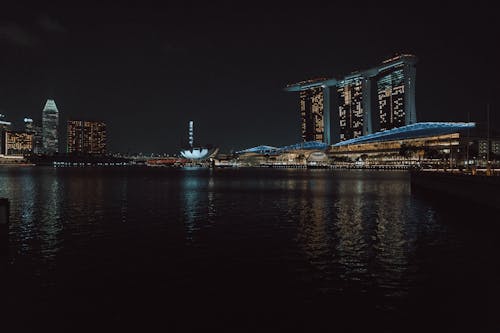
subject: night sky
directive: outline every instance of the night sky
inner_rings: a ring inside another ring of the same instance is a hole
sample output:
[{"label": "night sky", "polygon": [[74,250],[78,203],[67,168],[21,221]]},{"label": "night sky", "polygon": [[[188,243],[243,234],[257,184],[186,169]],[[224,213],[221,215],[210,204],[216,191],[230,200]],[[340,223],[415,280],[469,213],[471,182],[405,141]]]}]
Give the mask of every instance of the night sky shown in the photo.
[{"label": "night sky", "polygon": [[54,98],[60,110],[62,146],[64,142],[66,119],[104,120],[108,125],[109,149],[113,151],[176,153],[187,134],[187,121],[195,120],[195,135],[200,143],[218,145],[223,151],[236,150],[261,144],[284,145],[300,142],[300,126],[297,94],[284,92],[283,88],[286,84],[317,76],[342,76],[355,70],[369,68],[398,52],[413,53],[418,57],[416,102],[418,121],[465,121],[469,110],[473,120],[482,121],[486,118],[486,103],[491,102],[491,117],[497,128],[500,123],[498,52],[499,33],[497,12],[492,4],[474,1],[467,6],[436,2],[420,6],[413,0],[411,6],[385,2],[375,7],[355,7],[326,2],[303,1],[301,5],[251,2],[179,2],[173,5],[150,6],[144,1],[130,6],[77,4],[69,2],[60,4],[40,2],[37,6],[22,4],[3,6],[0,17],[0,111],[17,126],[21,126],[25,115],[39,120],[46,98]]}]

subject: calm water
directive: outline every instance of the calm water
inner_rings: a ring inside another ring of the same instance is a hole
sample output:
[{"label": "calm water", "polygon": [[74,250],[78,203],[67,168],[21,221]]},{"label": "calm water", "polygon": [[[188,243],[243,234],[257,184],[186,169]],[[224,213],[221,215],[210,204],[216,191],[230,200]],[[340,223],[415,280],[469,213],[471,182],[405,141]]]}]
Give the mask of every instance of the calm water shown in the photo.
[{"label": "calm water", "polygon": [[166,331],[212,329],[232,331],[348,331],[398,332],[411,331],[493,331],[498,330],[500,289],[498,213],[485,212],[484,208],[412,191],[407,173],[401,172],[250,169],[230,170],[140,168],[106,169],[0,168],[0,196],[11,199],[11,221],[7,240],[3,239],[2,268],[8,310],[2,314],[13,327],[92,328],[105,326],[112,329],[160,325]]}]

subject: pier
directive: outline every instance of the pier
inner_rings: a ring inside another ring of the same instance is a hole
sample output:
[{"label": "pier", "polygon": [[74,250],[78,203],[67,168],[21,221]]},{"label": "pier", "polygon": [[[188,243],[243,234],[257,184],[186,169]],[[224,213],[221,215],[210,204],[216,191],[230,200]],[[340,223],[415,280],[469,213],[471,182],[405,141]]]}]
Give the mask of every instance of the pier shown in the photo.
[{"label": "pier", "polygon": [[427,190],[438,194],[465,200],[470,202],[479,204],[496,209],[500,209],[500,176],[473,175],[464,173],[459,173],[428,171],[415,171],[411,173],[411,184],[412,188]]}]

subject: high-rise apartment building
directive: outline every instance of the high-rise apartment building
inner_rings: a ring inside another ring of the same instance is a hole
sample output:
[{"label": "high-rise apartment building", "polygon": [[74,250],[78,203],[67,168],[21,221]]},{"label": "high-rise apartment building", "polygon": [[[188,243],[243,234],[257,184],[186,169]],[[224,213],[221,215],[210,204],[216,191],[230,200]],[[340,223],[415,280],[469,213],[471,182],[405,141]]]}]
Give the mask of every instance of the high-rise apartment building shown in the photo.
[{"label": "high-rise apartment building", "polygon": [[46,154],[53,154],[58,152],[58,144],[59,146],[58,137],[58,133],[59,113],[56,105],[54,100],[48,99],[46,103],[42,112],[42,134],[43,152]]},{"label": "high-rise apartment building", "polygon": [[67,152],[70,153],[85,154],[102,155],[106,153],[106,126],[105,122],[95,121],[69,120],[67,124]]}]

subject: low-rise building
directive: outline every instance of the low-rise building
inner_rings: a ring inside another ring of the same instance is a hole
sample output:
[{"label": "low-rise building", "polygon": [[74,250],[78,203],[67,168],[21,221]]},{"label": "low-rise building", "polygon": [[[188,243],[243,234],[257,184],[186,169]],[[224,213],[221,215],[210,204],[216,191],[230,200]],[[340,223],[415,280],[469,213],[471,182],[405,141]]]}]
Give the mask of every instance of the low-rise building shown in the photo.
[{"label": "low-rise building", "polygon": [[22,156],[31,154],[33,150],[33,135],[25,132],[9,131],[4,131],[3,137],[3,141],[2,154],[9,156]]}]

